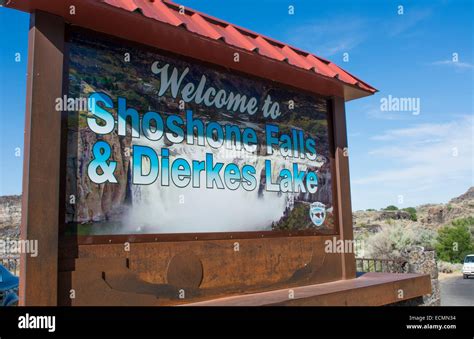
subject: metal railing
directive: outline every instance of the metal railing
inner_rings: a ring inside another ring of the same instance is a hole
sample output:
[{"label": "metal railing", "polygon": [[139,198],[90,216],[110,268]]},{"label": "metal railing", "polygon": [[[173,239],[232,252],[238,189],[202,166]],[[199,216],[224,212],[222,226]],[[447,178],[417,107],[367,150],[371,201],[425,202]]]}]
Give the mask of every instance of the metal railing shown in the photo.
[{"label": "metal railing", "polygon": [[20,270],[20,260],[19,256],[7,256],[3,257],[0,257],[0,264],[2,265],[13,274],[17,276],[19,276]]},{"label": "metal railing", "polygon": [[395,273],[408,273],[408,262],[404,260],[400,259],[388,259],[366,258],[356,258],[356,271],[361,272],[372,272]]}]

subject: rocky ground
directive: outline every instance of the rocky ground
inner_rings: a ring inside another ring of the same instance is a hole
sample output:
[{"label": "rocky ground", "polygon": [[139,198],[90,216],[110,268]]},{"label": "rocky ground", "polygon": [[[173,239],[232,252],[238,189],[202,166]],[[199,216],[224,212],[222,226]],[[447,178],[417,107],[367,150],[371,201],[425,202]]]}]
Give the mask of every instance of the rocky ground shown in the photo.
[{"label": "rocky ground", "polygon": [[19,234],[19,227],[21,219],[21,196],[17,195],[11,196],[0,196],[0,238],[18,238]]},{"label": "rocky ground", "polygon": [[429,204],[416,207],[416,221],[412,220],[409,212],[402,210],[391,211],[381,210],[377,210],[357,211],[353,212],[354,233],[376,233],[380,231],[382,227],[397,224],[404,226],[415,226],[437,230],[440,227],[450,223],[456,219],[474,216],[474,187],[471,187],[467,192],[457,197],[452,199],[446,204]]},{"label": "rocky ground", "polygon": [[[428,250],[434,250],[439,229],[443,226],[450,225],[452,221],[463,218],[474,217],[474,187],[470,187],[464,194],[452,199],[447,204],[429,204],[399,210],[393,206],[391,210],[382,209],[378,210],[355,211],[353,215],[354,231],[354,237],[356,241],[356,257],[395,259],[402,258],[404,249],[415,246],[420,246]],[[447,273],[458,270],[449,263],[439,262],[443,267],[439,270]],[[474,238],[474,224],[469,227]]]}]

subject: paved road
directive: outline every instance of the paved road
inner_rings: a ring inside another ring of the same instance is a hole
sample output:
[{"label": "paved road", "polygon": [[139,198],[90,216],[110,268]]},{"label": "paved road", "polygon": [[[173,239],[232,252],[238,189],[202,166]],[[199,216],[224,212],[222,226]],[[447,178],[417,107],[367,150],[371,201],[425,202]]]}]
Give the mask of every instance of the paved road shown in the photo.
[{"label": "paved road", "polygon": [[444,279],[440,280],[441,298],[441,306],[474,306],[474,277],[470,277],[469,279],[463,279],[462,275],[456,275],[453,277],[448,277]]}]

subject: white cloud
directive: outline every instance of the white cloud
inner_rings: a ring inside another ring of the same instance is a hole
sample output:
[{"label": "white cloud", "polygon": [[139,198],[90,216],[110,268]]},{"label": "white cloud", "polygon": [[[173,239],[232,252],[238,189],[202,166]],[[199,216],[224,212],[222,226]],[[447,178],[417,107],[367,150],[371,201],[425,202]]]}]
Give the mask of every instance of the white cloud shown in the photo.
[{"label": "white cloud", "polygon": [[358,114],[363,114],[371,119],[384,120],[391,120],[396,121],[413,119],[415,115],[410,112],[386,111],[382,111],[380,101],[381,94],[379,93],[367,99],[371,102],[369,102],[357,109]]},{"label": "white cloud", "polygon": [[474,68],[474,65],[467,62],[461,62],[459,61],[455,62],[451,60],[443,60],[439,61],[436,61],[431,63],[431,65],[438,66],[448,66],[453,67],[458,70],[470,70]]},{"label": "white cloud", "polygon": [[[373,140],[386,141],[395,140],[399,140],[402,138],[408,138],[414,141],[418,142],[422,141],[426,142],[426,140],[433,140],[427,138],[438,137],[445,137],[449,136],[453,128],[458,125],[459,121],[452,121],[447,123],[433,124],[434,123],[426,124],[420,124],[413,127],[385,131],[383,134],[373,136],[371,139]],[[435,139],[438,140],[443,140],[441,139]]]},{"label": "white cloud", "polygon": [[397,36],[410,30],[424,20],[431,16],[432,9],[428,8],[419,9],[415,10],[409,10],[405,8],[405,11],[403,15],[397,15],[396,19],[390,21],[389,30],[388,34],[393,37]]},{"label": "white cloud", "polygon": [[312,22],[293,27],[287,32],[287,36],[285,40],[291,42],[291,44],[300,48],[324,57],[328,57],[340,53],[347,52],[353,49],[363,42],[367,37],[367,32],[366,28],[368,25],[366,21],[360,18],[350,17],[334,17],[334,18],[322,21],[316,23]]},{"label": "white cloud", "polygon": [[369,154],[382,163],[391,164],[393,168],[386,170],[380,170],[361,178],[354,178],[353,183],[357,185],[367,185],[382,184],[386,186],[394,186],[401,190],[411,190],[423,187],[428,190],[435,190],[442,180],[455,180],[461,178],[471,181],[466,185],[474,185],[473,169],[474,153],[473,149],[474,127],[472,116],[464,116],[458,119],[446,123],[434,124],[420,124],[413,127],[390,130],[371,138],[384,144],[380,147],[370,150]]},{"label": "white cloud", "polygon": [[370,118],[381,120],[406,120],[411,118],[415,115],[409,112],[381,111],[380,106],[376,107],[375,106],[365,111],[366,115]]}]

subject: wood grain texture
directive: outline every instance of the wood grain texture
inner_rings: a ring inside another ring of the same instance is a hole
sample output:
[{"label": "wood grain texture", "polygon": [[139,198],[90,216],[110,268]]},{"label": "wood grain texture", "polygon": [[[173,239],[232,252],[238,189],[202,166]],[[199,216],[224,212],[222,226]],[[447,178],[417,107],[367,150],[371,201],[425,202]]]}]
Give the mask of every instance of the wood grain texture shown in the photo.
[{"label": "wood grain texture", "polygon": [[34,306],[39,305],[56,305],[58,244],[60,152],[61,138],[61,112],[55,111],[55,99],[62,96],[64,25],[63,19],[43,12],[36,12],[31,15],[29,38],[29,44],[25,130],[25,138],[22,208],[21,239],[38,240],[38,257],[21,254],[20,291],[20,305]]}]

